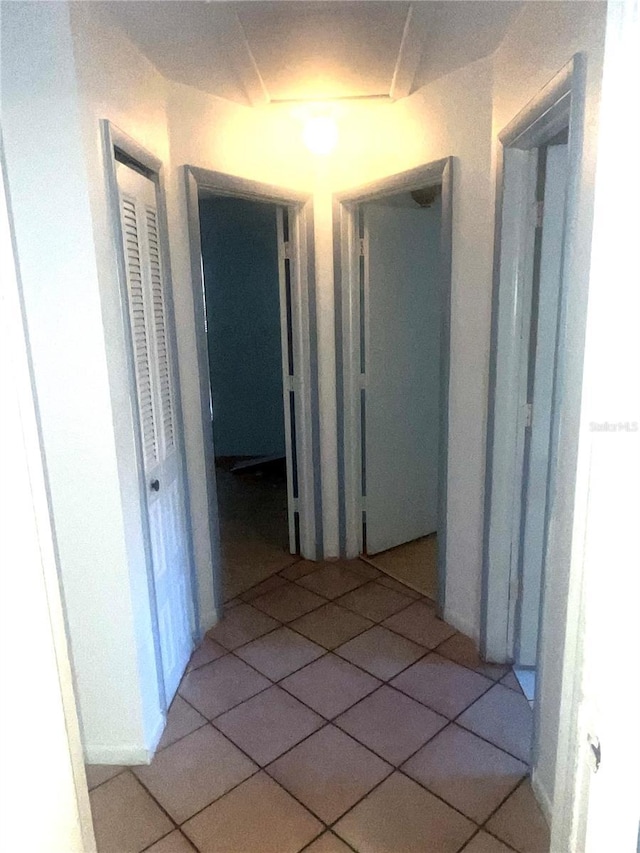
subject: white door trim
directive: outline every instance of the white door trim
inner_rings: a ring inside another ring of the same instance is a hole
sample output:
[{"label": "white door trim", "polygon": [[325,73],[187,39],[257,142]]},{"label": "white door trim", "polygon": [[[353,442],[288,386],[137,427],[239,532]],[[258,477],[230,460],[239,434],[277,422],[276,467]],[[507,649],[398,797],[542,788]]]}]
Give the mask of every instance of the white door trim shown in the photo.
[{"label": "white door trim", "polygon": [[226,174],[191,166],[184,166],[186,190],[188,226],[201,405],[201,424],[209,517],[209,531],[213,561],[214,598],[218,616],[222,615],[222,573],[219,552],[219,536],[213,441],[211,425],[211,406],[200,234],[198,190],[205,189],[220,195],[271,203],[287,207],[289,215],[289,239],[294,242],[296,256],[299,260],[292,285],[292,313],[294,354],[299,364],[299,376],[296,381],[299,392],[296,396],[296,444],[299,491],[298,502],[300,546],[302,557],[315,560],[322,556],[322,531],[320,490],[321,484],[319,448],[319,414],[316,331],[315,265],[313,231],[313,196]]},{"label": "white door trim", "polygon": [[102,120],[101,125],[107,187],[107,195],[114,242],[122,309],[125,318],[124,329],[127,342],[126,355],[129,376],[130,400],[135,419],[134,437],[138,464],[139,498],[140,502],[154,650],[161,712],[166,716],[168,702],[165,689],[152,557],[151,531],[149,521],[146,478],[142,461],[144,457],[139,424],[136,379],[130,323],[126,264],[124,254],[119,195],[116,167],[116,155],[123,162],[128,162],[143,172],[155,184],[166,301],[169,341],[173,354],[170,366],[175,398],[174,402],[182,497],[185,517],[192,604],[191,627],[194,643],[200,637],[199,597],[200,579],[196,578],[188,484],[186,480],[186,463],[183,420],[177,360],[177,343],[175,335],[175,315],[173,303],[170,259],[168,252],[168,231],[162,162],[108,120]]},{"label": "white door trim", "polygon": [[[577,617],[580,582],[569,569],[572,540],[580,400],[580,377],[583,365],[587,283],[584,273],[584,246],[576,224],[583,187],[585,147],[586,60],[578,53],[499,135],[489,391],[480,647],[483,658],[500,662],[513,660],[513,628],[515,615],[513,588],[521,531],[519,522],[521,501],[522,454],[520,438],[512,426],[521,412],[520,386],[523,360],[527,357],[519,335],[525,321],[529,268],[527,240],[517,238],[526,219],[525,198],[517,186],[527,182],[531,152],[552,140],[564,127],[569,129],[564,250],[558,313],[558,330],[552,405],[548,478],[544,530],[544,564],[551,572],[542,581],[541,621],[563,619],[564,648],[550,648],[544,631],[539,634],[537,688],[540,699],[534,706],[533,767],[532,784],[548,819],[555,823],[559,805],[567,794],[556,785],[555,795],[543,788],[537,773],[542,703],[553,698],[545,692],[545,670],[561,657],[562,693],[569,703],[577,701],[575,664],[581,626]],[[568,754],[556,753],[556,778],[567,770]],[[552,583],[553,602],[544,591]],[[562,706],[561,715],[573,713]],[[508,182],[510,168],[515,179]],[[513,218],[521,223],[514,229]]]},{"label": "white door trim", "polygon": [[355,215],[359,204],[380,199],[393,194],[440,185],[442,198],[441,227],[441,263],[443,284],[441,350],[440,440],[438,518],[438,610],[441,615],[445,613],[447,552],[446,543],[448,457],[448,422],[450,351],[452,226],[453,159],[449,157],[335,195],[333,201],[335,303],[336,307],[336,375],[338,406],[338,473],[340,490],[340,552],[351,559],[362,551],[362,500],[361,381],[361,338],[364,328],[360,314],[359,247],[359,233]]}]

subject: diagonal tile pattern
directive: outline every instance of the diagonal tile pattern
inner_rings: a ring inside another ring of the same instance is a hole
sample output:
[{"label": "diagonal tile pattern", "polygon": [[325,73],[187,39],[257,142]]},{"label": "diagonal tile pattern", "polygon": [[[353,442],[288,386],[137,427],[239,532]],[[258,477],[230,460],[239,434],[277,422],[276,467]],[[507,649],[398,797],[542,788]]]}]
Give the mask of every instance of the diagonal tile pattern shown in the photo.
[{"label": "diagonal tile pattern", "polygon": [[548,830],[525,777],[531,730],[531,708],[521,692],[510,689],[507,669],[480,661],[472,641],[438,618],[432,603],[362,561],[317,564],[299,560],[247,590],[226,606],[225,616],[195,652],[168,715],[167,727],[152,765],[133,768],[88,767],[99,853],[186,853],[194,850],[204,853],[417,853],[427,849],[436,853],[505,853],[548,853]]}]

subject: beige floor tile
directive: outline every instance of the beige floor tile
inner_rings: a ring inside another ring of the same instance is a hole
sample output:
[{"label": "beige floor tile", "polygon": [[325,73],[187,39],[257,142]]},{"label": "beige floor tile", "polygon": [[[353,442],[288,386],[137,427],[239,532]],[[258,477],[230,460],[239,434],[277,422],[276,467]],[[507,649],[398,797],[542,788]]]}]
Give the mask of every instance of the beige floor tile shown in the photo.
[{"label": "beige floor tile", "polygon": [[348,561],[347,565],[351,570],[365,578],[372,580],[382,575],[382,572],[372,564],[368,558],[362,556],[356,560]]},{"label": "beige floor tile", "polygon": [[500,683],[505,686],[519,693],[523,692],[519,683],[512,669],[508,667],[508,672],[500,679]]},{"label": "beige floor tile", "polygon": [[452,720],[493,684],[490,680],[432,652],[395,678],[391,684],[419,701],[423,702],[434,710]]},{"label": "beige floor tile", "polygon": [[179,739],[206,724],[207,720],[183,699],[180,695],[176,695],[172,703],[167,716],[167,724],[161,739],[158,745],[158,751],[165,748]]},{"label": "beige floor tile", "polygon": [[317,570],[321,564],[320,562],[305,560],[298,560],[292,565],[279,572],[280,575],[284,578],[291,581],[295,581],[304,576]]},{"label": "beige floor tile", "polygon": [[549,853],[550,840],[548,826],[532,791],[529,780],[525,780],[487,823],[486,828],[520,853]]},{"label": "beige floor tile", "polygon": [[249,605],[254,599],[266,594],[267,592],[271,592],[281,586],[286,586],[287,581],[279,575],[271,575],[249,589],[239,597]]},{"label": "beige floor tile", "polygon": [[266,765],[324,724],[324,720],[289,694],[277,686],[273,686],[216,719],[215,725],[247,754],[261,766]]},{"label": "beige floor tile", "polygon": [[187,667],[187,672],[218,659],[228,652],[221,645],[206,637],[193,653]]},{"label": "beige floor tile", "polygon": [[136,767],[134,773],[176,822],[180,824],[251,775],[257,770],[256,765],[251,761],[224,736],[209,725],[196,731],[158,753],[150,766]]},{"label": "beige floor tile", "polygon": [[512,849],[507,847],[500,841],[491,835],[481,829],[463,849],[460,853],[512,853]]},{"label": "beige floor tile", "polygon": [[460,716],[459,723],[525,762],[530,761],[530,755],[533,721],[533,712],[525,696],[498,684]]},{"label": "beige floor tile", "polygon": [[88,789],[91,790],[119,774],[124,770],[124,767],[117,765],[86,765],[85,767]]},{"label": "beige floor tile", "polygon": [[209,638],[217,642],[226,648],[232,650],[278,627],[278,623],[269,616],[247,604],[243,603],[238,605],[225,614],[222,620],[208,632]]},{"label": "beige floor tile", "polygon": [[234,655],[228,655],[187,674],[184,678],[179,689],[181,695],[202,714],[210,719],[230,709],[241,702],[249,698],[270,685],[268,680]]},{"label": "beige floor tile", "polygon": [[448,724],[448,720],[407,696],[385,685],[335,719],[334,723],[396,767],[403,762],[428,740]]},{"label": "beige floor tile", "polygon": [[373,624],[370,620],[334,604],[330,603],[290,623],[291,627],[327,649],[333,649],[362,632]]},{"label": "beige floor tile", "polygon": [[454,724],[450,724],[403,765],[402,770],[477,823],[483,823],[516,786],[527,772],[527,766],[499,749]]},{"label": "beige floor tile", "polygon": [[472,835],[476,828],[474,824],[406,777],[396,772],[386,780],[336,824],[334,831],[361,853],[425,853],[430,850],[436,853],[457,853],[464,841]]},{"label": "beige floor tile", "polygon": [[263,611],[272,617],[282,622],[289,622],[315,609],[325,603],[326,599],[306,589],[295,583],[287,582],[286,585],[280,587],[253,600],[253,606]]},{"label": "beige floor tile", "polygon": [[278,681],[298,669],[325,654],[325,649],[286,627],[282,627],[236,650],[235,654],[272,680]]},{"label": "beige floor tile", "polygon": [[378,687],[382,682],[332,654],[328,654],[281,681],[281,686],[322,715],[329,719],[342,712]]},{"label": "beige floor tile", "polygon": [[106,782],[91,792],[90,799],[98,853],[137,853],[172,830],[174,825],[129,771],[127,771]]},{"label": "beige floor tile", "polygon": [[315,814],[327,823],[333,822],[387,775],[391,770],[390,766],[334,726],[326,726],[270,765],[267,771]]},{"label": "beige floor tile", "polygon": [[375,581],[371,581],[348,593],[337,600],[338,604],[376,622],[380,621],[405,608],[412,600],[409,596],[381,585]]},{"label": "beige floor tile", "polygon": [[388,680],[426,654],[425,648],[381,626],[374,626],[369,630],[349,641],[336,649],[335,653],[366,670],[382,680]]},{"label": "beige floor tile", "polygon": [[379,554],[374,555],[370,558],[374,565],[433,600],[437,599],[438,583],[437,560],[437,538],[434,534],[404,544]]},{"label": "beige floor tile", "polygon": [[304,849],[303,853],[353,853],[352,848],[348,847],[344,842],[331,832],[327,831],[309,846]]},{"label": "beige floor tile", "polygon": [[335,564],[329,563],[324,565],[316,571],[301,578],[298,583],[308,589],[328,599],[334,599],[364,584],[365,580],[362,576],[355,573],[341,564]]},{"label": "beige floor tile", "polygon": [[508,665],[490,664],[481,659],[475,643],[471,638],[460,633],[456,633],[438,646],[438,653],[495,681],[500,680],[510,669]]},{"label": "beige floor tile", "polygon": [[194,853],[195,849],[192,845],[180,830],[175,830],[169,834],[146,850],[145,853]]},{"label": "beige floor tile", "polygon": [[213,804],[185,824],[183,828],[186,834],[196,845],[201,853],[296,853],[322,831],[322,824],[275,782],[263,773],[259,773]]},{"label": "beige floor tile", "polygon": [[400,613],[385,620],[383,624],[387,627],[408,638],[430,649],[434,648],[446,639],[455,633],[455,629],[436,616],[435,609],[423,600],[415,602]]},{"label": "beige floor tile", "polygon": [[382,573],[377,577],[377,582],[391,589],[394,589],[416,600],[423,598],[423,594],[403,583],[390,575]]},{"label": "beige floor tile", "polygon": [[240,599],[247,603],[249,603],[260,596],[272,591],[286,584],[286,580],[278,574],[274,574],[250,589],[240,595]]}]

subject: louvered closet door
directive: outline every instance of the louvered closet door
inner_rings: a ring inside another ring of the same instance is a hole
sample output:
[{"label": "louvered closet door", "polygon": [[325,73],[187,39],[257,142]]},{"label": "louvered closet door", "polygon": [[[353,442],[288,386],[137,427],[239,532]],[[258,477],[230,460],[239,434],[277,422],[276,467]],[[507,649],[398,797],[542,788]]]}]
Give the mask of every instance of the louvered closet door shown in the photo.
[{"label": "louvered closet door", "polygon": [[126,263],[129,306],[137,388],[137,395],[150,530],[157,613],[167,703],[173,697],[189,658],[192,646],[191,627],[192,608],[183,480],[176,440],[176,422],[171,366],[172,355],[169,334],[154,182],[124,164],[118,163],[117,170]]}]

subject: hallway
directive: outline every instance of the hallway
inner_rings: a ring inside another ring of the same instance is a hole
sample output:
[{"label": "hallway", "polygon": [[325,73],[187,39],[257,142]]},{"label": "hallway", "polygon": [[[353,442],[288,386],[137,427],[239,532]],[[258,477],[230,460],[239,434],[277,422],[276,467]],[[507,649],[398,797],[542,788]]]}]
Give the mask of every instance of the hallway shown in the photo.
[{"label": "hallway", "polygon": [[169,713],[169,722],[152,765],[144,768],[88,767],[88,776],[99,853],[270,853],[339,853],[350,850],[362,853],[509,853],[548,853],[548,829],[533,797],[527,776],[532,724],[532,712],[510,669],[480,662],[471,641],[437,618],[431,602],[361,560],[338,563],[296,562],[231,601],[222,622],[214,628],[194,654]]}]

